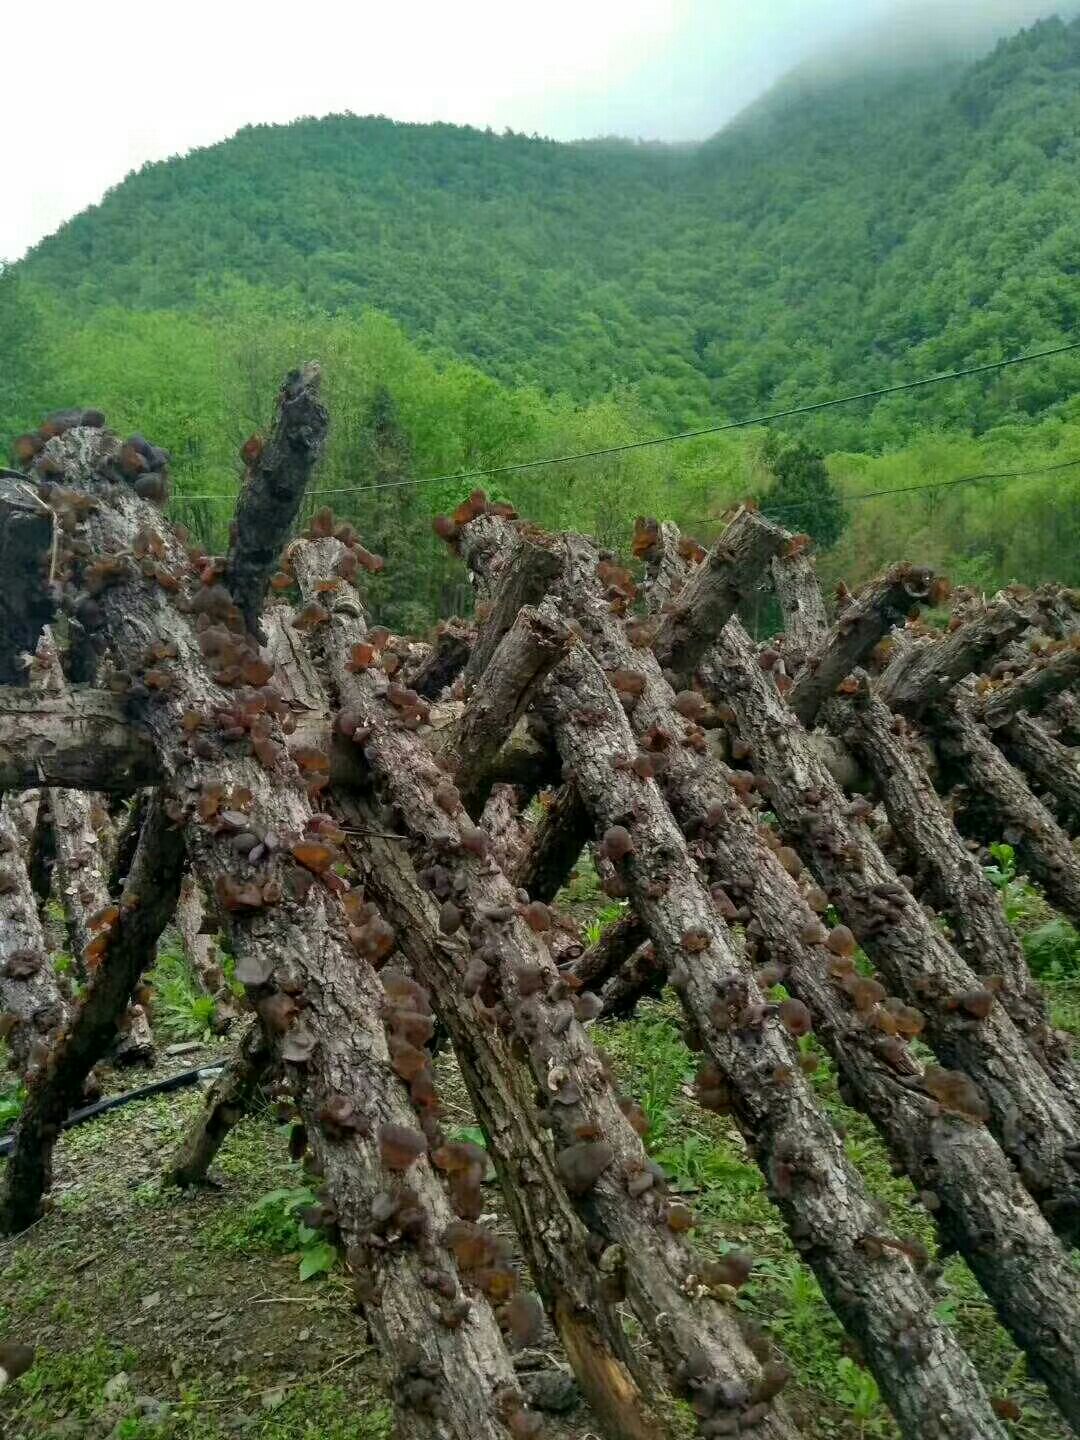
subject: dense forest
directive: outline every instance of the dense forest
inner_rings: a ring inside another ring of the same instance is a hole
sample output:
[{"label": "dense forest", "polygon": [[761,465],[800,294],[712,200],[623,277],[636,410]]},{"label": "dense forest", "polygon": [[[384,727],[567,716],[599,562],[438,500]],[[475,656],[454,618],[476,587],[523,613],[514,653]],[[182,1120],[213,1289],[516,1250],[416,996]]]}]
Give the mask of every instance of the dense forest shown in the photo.
[{"label": "dense forest", "polygon": [[[233,493],[237,445],[260,424],[275,375],[307,353],[324,360],[336,427],[319,484],[328,489],[439,475],[640,438],[713,418],[730,419],[1061,343],[1079,332],[1080,21],[1045,20],[974,63],[818,80],[796,72],[709,142],[680,148],[606,140],[570,145],[519,135],[346,116],[248,128],[222,144],[142,169],[0,276],[0,442],[62,403],[98,403],[119,423],[144,424],[173,451],[178,511],[209,535],[227,513],[226,501],[182,499]],[[503,489],[546,524],[579,526],[620,542],[635,511],[652,509],[710,536],[733,498],[772,491],[778,457],[795,438],[821,448],[842,511],[825,567],[857,579],[901,550],[943,565],[969,583],[1077,578],[1080,467],[1014,481],[941,488],[961,476],[1053,465],[1080,455],[1079,359],[1067,355],[981,378],[827,411],[770,434],[762,430],[505,477]],[[428,554],[427,518],[463,487],[449,482],[334,497],[390,555]],[[465,600],[431,548],[431,567],[406,566],[398,623],[416,625]],[[809,529],[814,503],[795,497],[782,519]],[[858,494],[913,485],[923,493],[861,503]]]}]

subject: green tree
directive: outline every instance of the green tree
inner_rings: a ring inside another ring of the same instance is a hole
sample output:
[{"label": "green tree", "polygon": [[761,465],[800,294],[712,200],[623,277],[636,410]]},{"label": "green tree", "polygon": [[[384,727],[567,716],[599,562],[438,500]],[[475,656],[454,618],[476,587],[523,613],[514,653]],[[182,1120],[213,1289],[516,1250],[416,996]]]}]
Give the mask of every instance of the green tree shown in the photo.
[{"label": "green tree", "polygon": [[847,519],[840,493],[830,477],[823,454],[800,441],[781,450],[775,441],[765,452],[774,476],[774,483],[761,504],[762,513],[789,529],[810,534],[820,550],[831,549],[839,540]]}]

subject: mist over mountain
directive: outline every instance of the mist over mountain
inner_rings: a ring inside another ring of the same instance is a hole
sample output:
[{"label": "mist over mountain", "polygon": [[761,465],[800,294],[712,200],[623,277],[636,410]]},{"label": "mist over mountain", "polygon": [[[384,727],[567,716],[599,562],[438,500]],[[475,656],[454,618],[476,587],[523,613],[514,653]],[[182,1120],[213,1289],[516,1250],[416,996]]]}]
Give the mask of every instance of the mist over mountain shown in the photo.
[{"label": "mist over mountain", "polygon": [[[240,305],[349,316],[371,306],[397,319],[421,345],[464,358],[509,385],[531,384],[580,399],[627,392],[657,424],[680,425],[711,415],[743,415],[813,396],[989,359],[1074,335],[1078,329],[1077,245],[1080,211],[1080,22],[1049,19],[1009,37],[975,62],[935,53],[933,65],[799,69],[702,146],[663,146],[614,141],[568,144],[449,125],[411,125],[348,115],[243,129],[229,141],[141,170],[37,247],[15,271],[28,291],[62,307],[74,323],[89,313],[176,310],[212,314]],[[978,429],[1008,414],[1036,414],[1069,390],[1069,371],[1014,372],[966,394],[964,422]],[[829,436],[851,446],[875,443],[954,403],[936,393],[888,403],[869,427],[865,413],[830,420]]]}]

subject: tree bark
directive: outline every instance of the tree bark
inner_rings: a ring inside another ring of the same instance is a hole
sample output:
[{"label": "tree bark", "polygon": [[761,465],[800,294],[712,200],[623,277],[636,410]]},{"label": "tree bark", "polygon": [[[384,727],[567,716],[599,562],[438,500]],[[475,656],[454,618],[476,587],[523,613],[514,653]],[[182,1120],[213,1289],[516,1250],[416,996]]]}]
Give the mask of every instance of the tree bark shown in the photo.
[{"label": "tree bark", "polygon": [[0,476],[0,684],[15,685],[24,680],[23,656],[33,653],[42,629],[52,618],[54,606],[50,588],[46,581],[50,572],[49,560],[54,534],[54,516],[38,497],[34,484],[5,473]]},{"label": "tree bark", "polygon": [[512,552],[498,568],[485,567],[487,583],[485,594],[478,607],[478,616],[482,613],[475,640],[464,669],[464,680],[475,684],[488,668],[497,647],[516,621],[521,609],[535,605],[542,599],[559,567],[558,555],[545,541],[521,534]]},{"label": "tree bark", "polygon": [[446,688],[452,684],[464,668],[470,656],[476,635],[474,627],[461,620],[451,619],[439,623],[430,651],[414,670],[406,669],[405,683],[429,700],[437,700]]},{"label": "tree bark", "polygon": [[887,666],[878,683],[878,695],[892,709],[913,719],[944,697],[953,686],[969,674],[980,672],[1005,645],[1030,625],[1030,615],[1010,599],[999,599],[985,607],[940,639],[904,650]]},{"label": "tree bark", "polygon": [[95,790],[122,796],[160,780],[160,768],[148,737],[127,717],[121,697],[102,691],[74,688],[65,695],[38,696],[25,687],[8,686],[0,689],[0,789],[21,790],[41,785]]},{"label": "tree bark", "polygon": [[238,501],[224,578],[251,634],[258,635],[259,616],[270,577],[277,565],[279,554],[294,525],[312,472],[320,456],[328,426],[328,414],[319,399],[321,376],[318,366],[310,362],[287,376],[277,399],[273,435],[249,462]]},{"label": "tree bark", "polygon": [[565,883],[592,833],[592,824],[573,783],[561,785],[546,801],[542,796],[541,814],[532,828],[527,847],[509,873],[515,886],[526,889],[533,899],[550,902]]},{"label": "tree bark", "polygon": [[157,939],[174,912],[182,870],[184,852],[182,835],[170,826],[159,800],[151,804],[114,924],[107,929],[108,944],[97,965],[90,965],[87,986],[43,1064],[30,1079],[28,1094],[17,1125],[14,1149],[6,1168],[0,1203],[0,1230],[10,1234],[24,1229],[40,1215],[41,1197],[50,1185],[52,1149],[62,1122],[79,1099],[90,1071],[116,1041],[117,1027]]},{"label": "tree bark", "polygon": [[1072,747],[1080,744],[1080,701],[1073,690],[1067,690],[1056,696],[1047,706],[1040,717],[1049,732],[1062,743]]},{"label": "tree bark", "polygon": [[[461,1296],[457,1278],[434,1239],[386,1246],[372,1230],[371,1205],[381,1193],[398,1194],[402,1181],[384,1165],[377,1136],[387,1124],[415,1130],[414,1112],[391,1068],[381,1018],[383,990],[373,970],[352,952],[335,890],[317,882],[303,899],[289,851],[307,834],[314,815],[294,766],[278,759],[272,774],[231,739],[208,745],[209,758],[193,754],[181,721],[185,712],[235,705],[236,694],[218,685],[208,670],[191,626],[169,593],[130,573],[101,594],[105,636],[118,666],[138,675],[148,646],[175,646],[178,652],[160,700],[138,702],[173,790],[193,797],[217,795],[246,807],[245,823],[278,842],[256,862],[240,860],[232,843],[233,825],[216,817],[186,819],[192,868],[208,893],[281,884],[281,897],[229,912],[232,947],[250,994],[268,1000],[282,983],[299,991],[302,1014],[275,1045],[276,1056],[292,1056],[286,1067],[350,1260],[365,1271],[365,1293],[381,1299],[364,1307],[371,1330],[393,1375],[398,1427],[404,1440],[492,1440],[504,1434],[496,1393],[513,1386],[513,1369],[487,1301],[474,1296],[468,1320],[456,1330],[440,1322],[441,1304],[424,1275],[441,1274],[453,1300]],[[139,527],[157,528],[161,518],[143,502],[121,497],[86,518],[87,539],[96,553],[131,551]],[[423,1156],[410,1168],[408,1182],[430,1220],[430,1236],[441,1236],[452,1217],[443,1189]],[[407,1385],[419,1359],[436,1375],[440,1412],[409,1407]],[[319,1116],[333,1096],[351,1100],[359,1128],[336,1139]],[[165,563],[181,580],[186,602],[201,594],[180,546],[164,531]],[[219,612],[227,619],[240,620],[226,608]]]},{"label": "tree bark", "polygon": [[492,652],[487,666],[477,677],[458,723],[453,728],[450,749],[457,761],[456,782],[469,813],[478,817],[490,791],[492,766],[504,742],[524,712],[537,688],[565,650],[569,632],[557,617],[540,615],[534,608],[521,609]]},{"label": "tree bark", "polygon": [[[394,725],[380,697],[384,686],[370,670],[353,673],[346,664],[351,649],[366,633],[361,609],[347,586],[332,598],[329,619],[320,637],[327,666],[340,699],[364,730],[364,754],[414,844],[413,860],[443,889],[454,913],[453,925],[464,918],[489,962],[493,984],[547,1106],[556,1141],[563,1151],[580,1142],[579,1130],[585,1125],[611,1147],[612,1161],[581,1203],[589,1227],[602,1236],[624,1268],[627,1298],[677,1385],[685,1386],[687,1355],[701,1355],[701,1378],[753,1388],[761,1372],[728,1310],[701,1294],[694,1283],[695,1263],[687,1247],[661,1223],[661,1200],[654,1187],[636,1198],[627,1193],[626,1180],[648,1168],[645,1152],[605,1076],[604,1067],[564,996],[564,984],[541,937],[519,918],[516,890],[498,868],[461,844],[472,828],[461,810],[455,813],[433,799],[443,776],[416,734]],[[325,540],[294,549],[293,560],[303,591],[309,595],[334,563],[336,542]],[[792,1435],[791,1421],[775,1407],[762,1421],[762,1438]],[[523,976],[536,974],[542,987],[535,997],[523,992]]]},{"label": "tree bark", "polygon": [[1001,976],[1005,982],[998,996],[1031,1051],[1080,1116],[1080,1080],[1071,1056],[1071,1048],[1050,1028],[1043,996],[1030,974],[1018,938],[1006,918],[999,895],[960,836],[931,781],[913,743],[898,735],[891,714],[871,691],[864,675],[855,695],[829,702],[822,716],[866,766],[883,801],[892,831],[909,857],[916,890],[948,918],[955,947],[979,977]]},{"label": "tree bark", "polygon": [[825,637],[808,657],[787,698],[790,707],[807,729],[812,727],[821,704],[836,691],[838,686],[892,628],[902,623],[910,611],[929,596],[933,583],[932,572],[899,565],[871,583],[842,609]]},{"label": "tree bark", "polygon": [[987,1104],[990,1125],[1054,1228],[1072,1240],[1080,1231],[1080,1153],[1074,1115],[1023,1045],[1022,1038],[998,1002],[982,1020],[967,1011],[960,999],[979,990],[978,979],[910,895],[882,854],[866,826],[848,814],[844,797],[811,748],[796,718],[786,710],[773,682],[756,666],[754,648],[742,628],[730,624],[700,670],[707,687],[735,710],[739,732],[752,741],[756,768],[768,778],[768,798],[782,830],[802,853],[856,937],[904,1003],[925,1013],[926,1037],[944,1063],[969,1075]]},{"label": "tree bark", "polygon": [[722,626],[746,596],[758,588],[768,576],[770,560],[784,547],[788,533],[756,513],[745,509],[740,511],[718,538],[704,562],[691,573],[672,608],[662,617],[653,648],[660,666],[684,674],[690,674]]},{"label": "tree bark", "polygon": [[810,656],[817,653],[824,642],[829,628],[828,616],[812,556],[805,550],[797,550],[774,556],[770,563],[773,585],[783,617],[782,650],[788,673],[793,678],[798,674]]},{"label": "tree bark", "polygon": [[639,914],[697,1035],[730,1090],[734,1114],[765,1175],[769,1190],[846,1329],[858,1342],[905,1434],[915,1438],[1001,1435],[973,1366],[949,1330],[933,1317],[933,1307],[911,1263],[895,1250],[885,1265],[869,1257],[864,1241],[880,1231],[880,1216],[805,1080],[789,1037],[763,1000],[749,968],[737,955],[655,784],[612,764],[634,748],[629,724],[598,663],[579,645],[554,672],[541,703],[598,830],[620,825],[629,830],[634,847],[620,867]]},{"label": "tree bark", "polygon": [[202,1111],[187,1132],[163,1177],[164,1184],[190,1188],[204,1184],[210,1166],[229,1132],[251,1108],[262,1085],[273,1071],[273,1046],[261,1021],[256,1018],[249,1025],[235,1054],[207,1093]]},{"label": "tree bark", "polygon": [[647,940],[645,928],[632,910],[607,928],[596,942],[568,967],[584,987],[598,989],[611,979]]},{"label": "tree bark", "polygon": [[690,572],[689,566],[680,553],[680,531],[673,522],[646,522],[655,527],[656,538],[651,548],[641,556],[647,566],[648,578],[644,588],[647,609],[650,615],[659,616],[667,605],[675,600],[684,587]]},{"label": "tree bark", "polygon": [[[437,903],[419,884],[404,845],[371,833],[362,843],[351,847],[366,889],[397,930],[413,976],[430,990],[437,1014],[448,1029],[474,1112],[486,1138],[505,1201],[534,1279],[590,1407],[608,1440],[661,1440],[663,1433],[630,1372],[635,1358],[587,1248],[587,1230],[572,1205],[553,1162],[551,1145],[540,1126],[531,1078],[513,1058],[498,1028],[478,1023],[475,1005],[462,992],[461,977],[471,953],[468,944],[440,932]],[[339,804],[343,820],[373,832],[376,817],[368,801],[351,796]]]},{"label": "tree bark", "polygon": [[1080,924],[1080,859],[1066,834],[974,718],[964,697],[958,696],[938,709],[934,726],[940,738],[939,750],[964,790],[955,811],[960,828],[988,843],[1004,839],[1015,847],[1020,867],[1041,885],[1052,903]]},{"label": "tree bark", "polygon": [[528,847],[530,826],[521,813],[520,792],[516,786],[501,782],[493,785],[479,822],[490,837],[497,860],[504,873],[512,874],[521,861]]},{"label": "tree bark", "polygon": [[1034,715],[1040,713],[1051,699],[1080,680],[1080,636],[1069,647],[1034,663],[1013,679],[989,689],[972,703],[973,713],[992,730],[1006,724],[1022,710]]},{"label": "tree bark", "polygon": [[25,859],[25,847],[15,819],[17,797],[9,792],[0,799],[0,1023],[11,1053],[11,1066],[20,1076],[31,1077],[44,1060],[52,1041],[66,1022],[68,1007],[49,956]]},{"label": "tree bark", "polygon": [[1009,760],[1027,775],[1028,783],[1052,798],[1056,815],[1063,828],[1074,835],[1080,828],[1080,760],[1075,747],[1071,749],[1049,734],[1042,723],[1021,710],[1005,724],[992,731],[994,738]]}]

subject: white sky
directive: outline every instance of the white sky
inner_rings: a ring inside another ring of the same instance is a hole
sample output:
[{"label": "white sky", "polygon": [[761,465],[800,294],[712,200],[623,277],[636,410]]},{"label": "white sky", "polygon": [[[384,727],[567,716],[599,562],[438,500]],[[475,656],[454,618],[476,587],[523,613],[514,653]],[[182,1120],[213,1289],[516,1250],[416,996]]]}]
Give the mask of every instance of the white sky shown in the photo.
[{"label": "white sky", "polygon": [[[870,28],[879,37],[882,17],[897,11],[897,0],[476,0],[145,0],[11,0],[3,7],[4,71],[0,104],[0,258],[14,259],[141,164],[223,139],[244,124],[348,110],[416,121],[441,120],[536,132],[564,139],[611,133],[662,139],[698,139],[714,131],[792,65]],[[992,14],[1009,26],[1054,8],[1053,0],[933,0],[934,25],[966,32]],[[909,14],[887,34],[885,49],[926,33],[926,12],[913,24]]]}]

